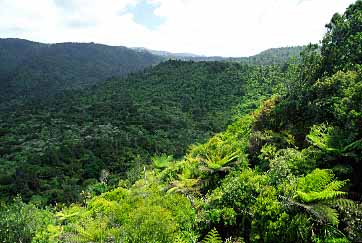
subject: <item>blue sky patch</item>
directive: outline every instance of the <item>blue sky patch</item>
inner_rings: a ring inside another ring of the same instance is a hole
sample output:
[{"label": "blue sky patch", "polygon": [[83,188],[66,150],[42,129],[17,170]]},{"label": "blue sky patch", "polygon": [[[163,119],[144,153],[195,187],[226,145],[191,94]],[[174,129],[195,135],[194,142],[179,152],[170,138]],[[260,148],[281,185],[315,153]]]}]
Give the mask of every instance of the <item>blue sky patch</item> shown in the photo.
[{"label": "blue sky patch", "polygon": [[144,26],[151,30],[155,30],[156,29],[162,24],[165,22],[165,18],[160,16],[155,15],[154,13],[155,9],[159,6],[156,4],[152,4],[145,0],[141,0],[141,1],[136,4],[136,5],[128,7],[127,12],[133,14],[134,18],[134,20],[136,23]]}]

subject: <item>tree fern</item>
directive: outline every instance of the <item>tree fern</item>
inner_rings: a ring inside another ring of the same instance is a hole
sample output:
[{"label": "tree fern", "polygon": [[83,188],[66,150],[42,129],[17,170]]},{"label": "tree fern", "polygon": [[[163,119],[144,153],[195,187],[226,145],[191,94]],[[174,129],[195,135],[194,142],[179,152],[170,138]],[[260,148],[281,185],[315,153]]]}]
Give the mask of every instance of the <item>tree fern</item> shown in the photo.
[{"label": "tree fern", "polygon": [[206,236],[202,242],[203,243],[222,243],[222,240],[218,232],[214,227]]},{"label": "tree fern", "polygon": [[337,228],[333,226],[329,225],[325,225],[319,229],[320,233],[318,237],[312,237],[312,241],[318,243],[346,243],[351,242],[351,241],[347,239],[343,233]]},{"label": "tree fern", "polygon": [[210,139],[207,143],[202,145],[192,146],[190,152],[191,156],[198,159],[198,161],[203,163],[205,165],[201,170],[207,171],[214,172],[212,171],[226,170],[226,167],[233,162],[238,158],[240,153],[240,149],[232,144],[224,134],[218,134]]},{"label": "tree fern", "polygon": [[206,155],[206,159],[204,160],[206,163],[208,168],[214,170],[220,170],[232,162],[237,158],[238,158],[238,151],[231,153],[224,156],[220,156],[219,154],[212,156],[210,156]]},{"label": "tree fern", "polygon": [[328,202],[328,204],[333,205],[335,205],[341,208],[357,208],[357,206],[354,201],[353,201],[349,199],[341,198],[337,198],[339,199],[333,199]]},{"label": "tree fern", "polygon": [[337,210],[326,205],[321,204],[317,204],[312,206],[309,211],[315,216],[315,218],[319,220],[322,224],[329,223],[335,226],[337,226],[339,223]]},{"label": "tree fern", "polygon": [[337,128],[323,124],[319,124],[321,125],[314,125],[311,129],[310,133],[307,135],[307,139],[309,142],[323,151],[334,154],[339,154],[342,152],[343,144],[340,144],[344,142],[342,141],[344,140],[342,136],[339,132]]},{"label": "tree fern", "polygon": [[333,199],[346,194],[345,192],[328,190],[329,189],[325,189],[325,190],[318,192],[312,192],[306,193],[302,191],[297,191],[297,194],[300,200],[304,202],[308,203],[316,201],[319,201]]},{"label": "tree fern", "polygon": [[346,181],[333,180],[334,176],[331,170],[326,170],[316,169],[311,173],[304,177],[299,179],[298,184],[297,191],[297,195],[299,199],[303,202],[309,203],[311,202],[325,200],[333,199],[346,194],[345,192],[339,191],[346,183]]},{"label": "tree fern", "polygon": [[160,169],[164,169],[168,167],[170,162],[173,160],[173,157],[169,155],[163,154],[159,156],[152,156],[152,158],[151,158],[155,167],[155,168]]},{"label": "tree fern", "polygon": [[180,180],[177,180],[173,181],[170,185],[171,188],[167,191],[169,193],[174,192],[178,192],[183,193],[196,190],[195,186],[199,183],[199,179],[194,179],[188,178],[184,176],[181,174],[178,175],[179,179]]},{"label": "tree fern", "polygon": [[342,152],[344,156],[354,157],[355,158],[359,160],[361,151],[362,151],[362,139],[355,141],[349,144],[343,148]]},{"label": "tree fern", "polygon": [[301,203],[296,203],[295,205],[302,207],[311,215],[318,221],[323,224],[330,224],[336,226],[339,224],[338,213],[335,207],[342,206],[348,206],[353,205],[353,202],[347,199],[341,199],[337,197],[347,194],[340,190],[346,183],[346,181],[342,181],[334,180],[334,176],[331,170],[321,169],[316,169],[311,173],[306,176],[299,179],[295,198]]},{"label": "tree fern", "polygon": [[353,141],[354,136],[345,131],[341,130],[340,128],[336,127],[329,126],[325,124],[321,124],[319,125],[314,125],[311,129],[310,133],[307,136],[307,140],[312,144],[328,154],[340,155],[352,157],[358,157],[358,154],[355,153],[355,151],[362,151],[362,139],[357,140]]},{"label": "tree fern", "polygon": [[184,240],[182,236],[177,236],[173,242],[174,243],[188,243],[185,239]]},{"label": "tree fern", "polygon": [[362,150],[362,139],[355,141],[351,143],[343,148],[343,151],[354,150]]}]

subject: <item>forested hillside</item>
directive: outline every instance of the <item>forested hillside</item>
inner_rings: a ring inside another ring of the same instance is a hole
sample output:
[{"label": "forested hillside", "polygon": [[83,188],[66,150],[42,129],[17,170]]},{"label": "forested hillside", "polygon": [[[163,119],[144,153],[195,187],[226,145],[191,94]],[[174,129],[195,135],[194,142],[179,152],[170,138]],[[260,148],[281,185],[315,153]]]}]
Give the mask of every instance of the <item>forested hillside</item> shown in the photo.
[{"label": "forested hillside", "polygon": [[[232,107],[238,105],[244,96],[244,110],[254,110],[258,101],[250,98],[258,92],[266,96],[270,95],[277,83],[281,82],[287,74],[276,66],[257,67],[234,63],[169,61],[139,73],[133,74],[124,79],[113,79],[87,90],[76,92],[71,92],[41,101],[37,100],[5,110],[0,115],[1,126],[0,155],[0,189],[2,198],[10,198],[20,193],[24,200],[39,200],[44,203],[74,202],[80,200],[80,192],[98,179],[102,170],[110,171],[114,185],[120,177],[124,178],[143,169],[142,165],[149,163],[151,156],[164,153],[171,154],[177,158],[182,157],[187,147],[196,141],[200,142],[225,129],[232,119]],[[134,168],[133,172],[128,170]]]},{"label": "forested hillside", "polygon": [[[55,99],[51,105],[21,106],[3,117],[1,134],[6,142],[2,144],[2,176],[2,195],[10,196],[20,188],[17,183],[31,174],[31,179],[20,185],[27,185],[28,191],[10,201],[4,200],[0,207],[0,239],[4,242],[60,243],[87,242],[213,243],[272,242],[362,242],[361,168],[362,148],[362,17],[362,1],[358,0],[348,8],[343,15],[335,14],[327,26],[327,31],[320,45],[310,45],[303,51],[300,62],[293,61],[281,66],[257,66],[233,63],[169,61],[123,79],[115,79],[81,93],[71,93]],[[63,199],[83,184],[90,184],[80,194],[74,193],[81,200],[71,205],[52,200],[54,196],[43,188],[56,188]],[[130,161],[136,166],[116,184],[114,176],[122,174],[120,169]],[[207,140],[192,145],[184,152],[190,136],[199,134],[202,139],[218,131]],[[98,181],[84,183],[88,177],[82,171],[99,173]],[[128,146],[135,160],[129,159],[119,162],[125,154],[119,152]],[[230,108],[234,114],[232,123],[224,129],[231,117]],[[38,129],[37,133],[23,132]],[[125,142],[118,141],[124,136]]]},{"label": "forested hillside", "polygon": [[[293,47],[273,48],[264,51],[256,55],[244,58],[240,58],[240,61],[244,63],[256,64],[261,65],[282,64],[288,62],[291,58],[295,58],[296,60],[300,60],[301,56],[300,55],[303,50],[306,46],[297,46]],[[238,60],[238,58],[233,58],[234,60]]]},{"label": "forested hillside", "polygon": [[40,43],[19,39],[0,39],[0,109],[6,107],[13,103],[16,104],[25,100],[34,99],[41,99],[61,93],[65,90],[81,89],[92,86],[112,77],[123,77],[130,73],[135,72],[169,59],[178,60],[209,61],[229,61],[260,65],[280,64],[284,64],[292,57],[298,57],[302,47],[293,47],[274,49],[263,52],[260,54],[247,58],[204,57],[192,56],[186,56],[192,54],[176,54],[162,55],[161,52],[154,52],[143,49],[130,49],[125,47],[109,46],[91,43],[69,43],[47,44]]},{"label": "forested hillside", "polygon": [[163,58],[144,52],[137,52],[131,49],[124,47],[114,47],[91,43],[70,43],[48,44],[39,43],[18,39],[0,39],[0,103],[14,99],[18,100],[23,97],[45,97],[66,89],[77,89],[91,86],[113,76],[120,77],[160,62]]},{"label": "forested hillside", "polygon": [[247,64],[260,65],[284,64],[288,62],[291,58],[295,58],[296,60],[300,60],[300,54],[306,46],[295,46],[293,47],[271,48],[260,53],[252,56],[246,57],[232,57],[210,56],[205,56],[193,54],[185,53],[172,53],[168,52],[151,50],[143,48],[132,48],[135,50],[141,52],[148,52],[152,54],[161,56],[167,59],[175,60],[192,61],[218,61],[239,62]]}]

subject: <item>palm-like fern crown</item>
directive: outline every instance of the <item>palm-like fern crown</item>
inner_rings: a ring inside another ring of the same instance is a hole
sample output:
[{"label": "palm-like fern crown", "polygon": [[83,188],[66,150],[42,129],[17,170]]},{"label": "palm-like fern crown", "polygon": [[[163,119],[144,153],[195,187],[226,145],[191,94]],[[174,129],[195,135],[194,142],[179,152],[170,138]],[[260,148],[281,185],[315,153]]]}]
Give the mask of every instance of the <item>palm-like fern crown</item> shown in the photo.
[{"label": "palm-like fern crown", "polygon": [[339,190],[347,183],[344,181],[334,180],[334,175],[331,170],[323,169],[315,169],[314,171],[306,176],[299,179],[296,194],[296,198],[300,203],[297,205],[302,207],[316,219],[320,223],[325,224],[329,224],[336,226],[339,224],[337,207],[354,207],[354,203],[350,200],[337,198],[347,193]]},{"label": "palm-like fern crown", "polygon": [[155,167],[155,168],[159,169],[163,169],[168,167],[170,163],[171,162],[173,161],[173,157],[169,155],[163,154],[159,156],[152,156],[152,158],[151,158]]},{"label": "palm-like fern crown", "polygon": [[218,232],[214,227],[206,236],[202,242],[203,243],[222,243],[222,240]]},{"label": "palm-like fern crown", "polygon": [[346,181],[332,180],[334,179],[334,175],[331,170],[321,169],[316,169],[311,173],[306,176],[299,179],[298,183],[297,192],[297,196],[300,201],[307,203],[326,200],[333,199],[346,194],[345,192],[339,191],[346,183]]},{"label": "palm-like fern crown", "polygon": [[173,242],[174,243],[188,243],[188,241],[187,241],[180,236],[178,236],[178,238],[177,236]]}]

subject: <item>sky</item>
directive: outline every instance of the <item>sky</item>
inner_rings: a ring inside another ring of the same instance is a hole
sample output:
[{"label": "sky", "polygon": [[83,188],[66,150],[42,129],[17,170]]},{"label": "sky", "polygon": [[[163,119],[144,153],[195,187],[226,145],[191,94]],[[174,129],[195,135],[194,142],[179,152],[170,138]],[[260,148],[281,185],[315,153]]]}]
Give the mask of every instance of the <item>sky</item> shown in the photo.
[{"label": "sky", "polygon": [[0,0],[0,38],[20,38],[47,43],[70,42],[92,42],[118,46],[139,47],[174,52],[184,52],[210,56],[247,56],[256,54],[268,48],[302,45],[319,42],[325,32],[325,26],[336,12],[343,13],[348,6],[356,0]]}]

